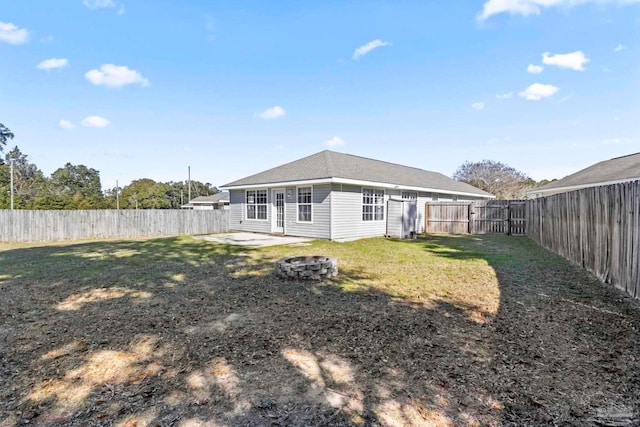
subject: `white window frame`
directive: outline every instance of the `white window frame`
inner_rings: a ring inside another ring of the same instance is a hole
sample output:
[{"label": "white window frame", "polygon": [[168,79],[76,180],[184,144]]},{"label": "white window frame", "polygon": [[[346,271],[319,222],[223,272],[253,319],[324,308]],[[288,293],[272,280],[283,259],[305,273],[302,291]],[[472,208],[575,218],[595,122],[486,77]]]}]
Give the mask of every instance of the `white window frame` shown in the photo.
[{"label": "white window frame", "polygon": [[[306,186],[297,186],[295,195],[296,199],[296,222],[306,224],[313,224],[313,185],[308,185]],[[311,189],[310,190],[310,203],[300,203],[300,198],[299,190],[307,188]],[[300,220],[300,206],[306,206],[308,205],[310,209],[310,220]]]},{"label": "white window frame", "polygon": [[402,191],[401,194],[401,198],[404,200],[417,200],[418,198],[418,192],[414,191]]},{"label": "white window frame", "polygon": [[[254,189],[250,190],[245,190],[245,219],[249,221],[268,221],[269,216],[268,211],[268,203],[269,199],[268,195],[269,193],[267,189]],[[264,192],[265,196],[265,203],[258,203],[258,193],[262,193],[260,192]],[[259,218],[258,215],[259,207],[261,207],[264,206],[265,218]],[[255,208],[255,218],[249,218],[249,207],[252,206]],[[254,193],[254,202],[249,203],[249,192]]]},{"label": "white window frame", "polygon": [[[385,221],[385,190],[383,189],[368,187],[361,187],[361,222],[381,222]],[[371,206],[372,208],[370,213],[371,215],[371,219],[365,219],[365,206]],[[365,203],[365,191],[371,191],[370,197],[373,199],[372,203]],[[378,211],[376,208],[381,206],[381,217],[377,218]],[[376,203],[376,200],[379,196],[380,203]]]}]

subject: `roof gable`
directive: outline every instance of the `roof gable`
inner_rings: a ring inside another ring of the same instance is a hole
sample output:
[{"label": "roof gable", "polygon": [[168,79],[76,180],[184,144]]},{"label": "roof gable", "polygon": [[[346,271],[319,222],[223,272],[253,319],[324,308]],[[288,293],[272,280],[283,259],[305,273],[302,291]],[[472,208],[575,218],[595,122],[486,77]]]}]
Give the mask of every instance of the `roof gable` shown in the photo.
[{"label": "roof gable", "polygon": [[480,196],[491,196],[490,194],[468,184],[454,180],[440,173],[392,163],[326,150],[303,158],[224,185],[225,188],[261,185],[270,185],[279,183],[338,178],[361,181],[365,181],[403,186],[440,189],[445,191],[476,194]]}]

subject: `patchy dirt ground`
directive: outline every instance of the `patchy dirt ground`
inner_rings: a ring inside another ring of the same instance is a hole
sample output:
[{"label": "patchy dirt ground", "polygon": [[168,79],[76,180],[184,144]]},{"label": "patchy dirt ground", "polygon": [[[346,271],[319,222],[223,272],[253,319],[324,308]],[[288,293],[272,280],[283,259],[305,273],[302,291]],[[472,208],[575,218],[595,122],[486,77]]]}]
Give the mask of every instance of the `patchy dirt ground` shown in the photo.
[{"label": "patchy dirt ground", "polygon": [[[42,425],[97,426],[439,426],[640,425],[640,312],[638,304],[523,238],[430,236],[411,243],[377,239],[348,243],[315,242],[312,246],[248,250],[185,238],[26,247],[0,244],[0,426]],[[280,281],[270,272],[278,257],[307,253],[338,257],[342,272],[336,281],[310,284]]]}]

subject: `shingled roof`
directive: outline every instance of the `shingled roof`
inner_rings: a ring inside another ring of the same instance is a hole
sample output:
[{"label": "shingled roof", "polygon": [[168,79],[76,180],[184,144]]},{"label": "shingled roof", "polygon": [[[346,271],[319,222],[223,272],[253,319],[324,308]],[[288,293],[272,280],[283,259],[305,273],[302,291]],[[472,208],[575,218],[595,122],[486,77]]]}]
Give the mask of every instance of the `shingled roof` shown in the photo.
[{"label": "shingled roof", "polygon": [[530,190],[528,194],[537,194],[554,193],[588,187],[601,185],[605,185],[622,182],[636,180],[640,180],[640,153],[637,153],[615,158],[597,163],[568,176],[540,187]]},{"label": "shingled roof", "polygon": [[465,183],[454,180],[440,173],[362,157],[326,150],[309,156],[229,183],[221,187],[227,189],[240,188],[265,184],[271,186],[293,182],[316,181],[339,182],[343,180],[363,181],[382,184],[440,191],[450,193],[460,193],[471,194],[483,197],[493,197],[489,193]]},{"label": "shingled roof", "polygon": [[229,201],[229,192],[223,191],[225,192],[220,192],[212,195],[204,196],[200,196],[190,200],[190,203],[196,202],[197,203],[213,203],[223,201]]}]

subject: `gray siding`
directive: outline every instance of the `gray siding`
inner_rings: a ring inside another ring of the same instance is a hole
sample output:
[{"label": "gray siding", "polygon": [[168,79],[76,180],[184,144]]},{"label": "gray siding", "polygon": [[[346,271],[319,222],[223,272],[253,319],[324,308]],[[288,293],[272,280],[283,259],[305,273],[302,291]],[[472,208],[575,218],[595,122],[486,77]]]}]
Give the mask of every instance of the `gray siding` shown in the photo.
[{"label": "gray siding", "polygon": [[[243,231],[265,233],[271,233],[271,209],[267,208],[267,220],[247,220],[245,217],[245,190],[230,190],[230,229],[234,231]],[[271,202],[271,192],[268,190],[267,195],[269,205]]]},{"label": "gray siding", "polygon": [[331,239],[331,185],[328,184],[312,186],[312,222],[310,223],[297,221],[297,191],[296,187],[286,187],[286,207],[285,234],[295,236],[300,236],[325,239]]},{"label": "gray siding", "polygon": [[411,191],[417,193],[417,211],[416,228],[417,233],[424,233],[425,225],[425,205],[427,201],[432,201],[432,193],[428,192],[418,192],[410,190],[395,189],[393,190],[388,190],[388,194],[395,197],[401,197],[403,191]]},{"label": "gray siding", "polygon": [[[332,211],[332,239],[337,240],[351,240],[368,237],[384,236],[386,232],[386,208],[385,211],[385,220],[381,221],[362,221],[362,186],[333,184],[331,199],[333,204]],[[385,207],[389,196],[385,193]]]},{"label": "gray siding", "polygon": [[[297,187],[286,187],[285,192],[285,234],[288,235],[327,239],[331,238],[330,234],[331,204],[331,184],[313,186],[312,213],[312,223],[297,223]],[[246,220],[245,190],[230,190],[230,229],[236,231],[243,231],[263,233],[269,233],[273,232],[272,223],[274,209],[273,202],[273,189],[282,187],[269,187],[267,192],[268,196],[267,220]]]},{"label": "gray siding", "polygon": [[[385,189],[385,219],[381,221],[362,221],[362,187],[354,185],[329,184],[313,185],[312,223],[301,223],[297,221],[297,187],[285,187],[285,234],[295,236],[339,240],[351,240],[369,237],[383,236],[387,233],[388,201],[390,196],[401,197],[402,189]],[[230,190],[230,229],[236,231],[243,231],[265,233],[271,233],[273,229],[272,219],[274,210],[273,203],[273,188],[283,187],[269,187],[267,192],[268,198],[267,220],[246,220],[245,190]],[[425,233],[425,204],[433,200],[432,193],[424,192],[418,192],[417,211],[417,233]],[[453,200],[451,195],[439,194],[439,200]],[[459,200],[473,200],[478,198],[460,196]]]}]

